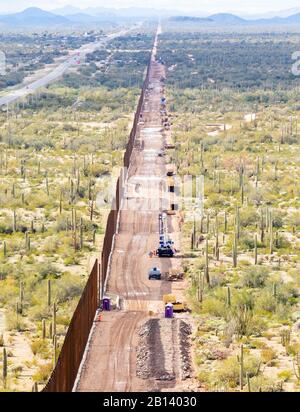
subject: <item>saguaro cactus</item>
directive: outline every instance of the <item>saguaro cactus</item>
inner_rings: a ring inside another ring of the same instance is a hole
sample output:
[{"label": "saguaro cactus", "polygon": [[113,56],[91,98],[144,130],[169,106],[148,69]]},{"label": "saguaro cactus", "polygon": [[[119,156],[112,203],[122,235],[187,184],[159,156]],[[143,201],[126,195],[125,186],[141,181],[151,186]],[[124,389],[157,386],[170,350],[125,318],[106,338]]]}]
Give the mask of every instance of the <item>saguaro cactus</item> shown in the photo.
[{"label": "saguaro cactus", "polygon": [[236,234],[238,240],[240,237],[240,209],[237,205],[236,210],[236,217],[235,221],[236,229]]},{"label": "saguaro cactus", "polygon": [[245,201],[244,196],[245,189],[244,185],[245,187],[244,180],[244,172],[241,177],[241,202],[242,206],[244,203],[244,199]]},{"label": "saguaro cactus", "polygon": [[58,336],[54,335],[53,340],[53,359],[54,367],[56,366],[57,360],[57,351],[58,353],[57,348],[58,350],[57,345],[57,337]]},{"label": "saguaro cactus", "polygon": [[51,281],[52,280],[48,279],[47,284],[47,302],[49,308],[51,305]]},{"label": "saguaro cactus", "polygon": [[273,253],[273,218],[271,214],[270,215],[270,225],[269,229],[270,233],[269,232],[270,237],[269,235],[270,241],[270,248],[269,246],[270,251],[270,255],[274,254]]},{"label": "saguaro cactus", "polygon": [[203,300],[203,295],[204,287],[203,276],[200,272],[199,274],[198,279],[198,286],[197,290],[198,296],[198,301],[201,303]]},{"label": "saguaro cactus", "polygon": [[2,371],[3,385],[4,389],[6,389],[8,370],[7,353],[6,348],[3,348],[3,357],[2,362],[3,366],[2,367]]},{"label": "saguaro cactus", "polygon": [[25,235],[25,248],[26,252],[30,252],[31,247],[29,234],[26,230]]},{"label": "saguaro cactus", "polygon": [[227,304],[229,308],[231,305],[231,291],[230,286],[227,286]]},{"label": "saguaro cactus", "polygon": [[210,284],[209,267],[209,262],[208,245],[208,239],[206,239],[205,256],[205,275],[206,281],[208,285]]},{"label": "saguaro cactus", "polygon": [[277,285],[275,282],[273,285],[273,289],[272,293],[273,297],[277,298]]},{"label": "saguaro cactus", "polygon": [[44,318],[42,321],[42,339],[44,340],[46,337],[46,321]]},{"label": "saguaro cactus", "polygon": [[293,363],[294,372],[297,379],[300,381],[300,353],[297,353],[294,358]]},{"label": "saguaro cactus", "polygon": [[19,310],[21,314],[23,311],[24,294],[24,283],[22,282],[20,282],[19,289]]},{"label": "saguaro cactus", "polygon": [[261,207],[260,216],[260,224],[261,234],[260,239],[262,244],[264,242],[264,238],[265,234],[264,231],[265,227],[264,218],[264,213],[262,208]]},{"label": "saguaro cactus", "polygon": [[247,386],[248,392],[251,392],[251,386],[249,373],[247,373],[246,376],[247,382]]},{"label": "saguaro cactus", "polygon": [[237,266],[237,255],[238,257],[237,245],[238,241],[237,240],[237,234],[235,231],[234,235],[232,251],[233,263],[233,267],[236,268]]},{"label": "saguaro cactus", "polygon": [[81,217],[80,222],[80,250],[84,249],[83,248],[83,220]]},{"label": "saguaro cactus", "polygon": [[210,228],[210,216],[211,215],[207,214],[207,231],[206,229],[208,235]]},{"label": "saguaro cactus", "polygon": [[240,391],[242,391],[244,386],[244,350],[243,343],[240,347],[240,356],[238,356],[238,360],[240,368],[239,379]]},{"label": "saguaro cactus", "polygon": [[38,384],[39,383],[35,382],[32,387],[32,392],[38,392]]},{"label": "saguaro cactus", "polygon": [[49,324],[49,339],[51,339],[52,341],[53,337],[53,324],[51,321]]},{"label": "saguaro cactus", "polygon": [[194,250],[194,234],[192,230],[191,234],[191,238],[190,236],[191,242],[191,250]]},{"label": "saguaro cactus", "polygon": [[290,330],[289,329],[285,329],[281,331],[281,344],[286,348],[286,352],[288,352],[288,348],[290,344],[291,334]]},{"label": "saguaro cactus", "polygon": [[228,221],[227,220],[227,213],[225,210],[224,215],[224,234],[227,234]]},{"label": "saguaro cactus", "polygon": [[216,260],[219,260],[219,234],[218,219],[218,215],[216,215],[215,222],[215,256]]},{"label": "saguaro cactus", "polygon": [[16,232],[17,230],[17,217],[15,209],[13,212],[13,232]]},{"label": "saguaro cactus", "polygon": [[258,255],[257,240],[257,234],[255,234],[254,239],[254,262],[256,266],[258,262]]},{"label": "saguaro cactus", "polygon": [[53,304],[52,319],[52,323],[53,331],[52,329],[53,336],[56,336],[56,330],[57,332],[56,323],[56,317],[57,309],[55,301]]}]

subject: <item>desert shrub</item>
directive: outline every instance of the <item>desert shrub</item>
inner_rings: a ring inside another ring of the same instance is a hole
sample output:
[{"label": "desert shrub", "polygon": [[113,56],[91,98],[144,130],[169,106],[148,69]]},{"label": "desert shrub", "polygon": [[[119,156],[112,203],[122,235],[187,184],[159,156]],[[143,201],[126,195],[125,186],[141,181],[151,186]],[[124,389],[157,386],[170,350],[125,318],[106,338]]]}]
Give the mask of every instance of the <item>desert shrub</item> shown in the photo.
[{"label": "desert shrub", "polygon": [[250,234],[243,233],[240,238],[239,243],[240,247],[247,250],[255,248],[254,247],[254,240],[253,236],[249,235]]},{"label": "desert shrub", "polygon": [[44,262],[46,263],[39,264],[35,266],[36,271],[35,272],[36,277],[38,281],[44,280],[45,279],[50,276],[57,277],[59,276],[60,272],[53,264],[49,262]]},{"label": "desert shrub", "polygon": [[72,253],[64,259],[64,263],[66,266],[77,265],[80,263],[80,259],[79,258],[75,253]]},{"label": "desert shrub", "polygon": [[1,264],[0,265],[0,280],[2,280],[6,279],[6,278],[9,274],[10,273],[10,269],[9,265]]},{"label": "desert shrub", "polygon": [[276,228],[281,228],[283,225],[283,219],[280,213],[279,212],[275,212],[274,214],[273,212],[273,227]]},{"label": "desert shrub", "polygon": [[67,274],[57,281],[57,298],[58,302],[63,302],[67,300],[69,300],[75,297],[80,296],[81,293],[83,288],[83,284],[82,280],[78,277]]},{"label": "desert shrub", "polygon": [[226,202],[226,201],[225,197],[219,194],[210,194],[207,203],[208,207],[213,207],[211,208],[218,207],[224,207],[224,205]]},{"label": "desert shrub", "polygon": [[7,280],[3,281],[1,281],[0,294],[0,305],[3,306],[9,303],[9,304],[13,303],[18,293],[18,288],[16,284],[13,279],[8,278]]},{"label": "desert shrub", "polygon": [[49,236],[46,240],[44,246],[43,245],[43,250],[45,253],[53,255],[53,254],[57,253],[57,251],[59,247],[60,244],[59,239],[58,239],[54,236]]},{"label": "desert shrub", "polygon": [[46,383],[48,380],[51,374],[53,367],[52,363],[47,363],[45,364],[40,364],[37,371],[33,376],[33,380],[38,383]]},{"label": "desert shrub", "polygon": [[275,242],[275,245],[277,249],[286,249],[291,247],[291,243],[282,235],[278,235]]},{"label": "desert shrub", "polygon": [[[213,375],[213,381],[217,382],[221,382],[225,383],[228,387],[232,388],[236,387],[239,383],[240,370],[240,366],[238,361],[237,356],[232,356],[222,361],[218,362],[216,369]],[[244,355],[244,377],[246,377],[247,373],[249,377],[253,377],[259,373],[260,361],[258,358],[250,355]]]},{"label": "desert shrub", "polygon": [[240,212],[240,219],[241,225],[245,227],[253,225],[258,221],[258,215],[255,209],[247,208],[242,208]]},{"label": "desert shrub", "polygon": [[[49,307],[48,307],[46,302],[45,301],[43,302],[34,302],[35,304],[28,309],[28,315],[31,320],[36,321],[40,321],[43,319],[47,318],[50,314],[50,312]],[[44,300],[46,300],[46,293],[44,296]]]},{"label": "desert shrub", "polygon": [[255,305],[256,309],[263,311],[270,312],[275,312],[277,304],[277,301],[270,290],[262,290],[257,297],[255,301]]},{"label": "desert shrub", "polygon": [[57,221],[55,227],[55,229],[57,232],[66,231],[68,228],[67,216],[65,215],[60,215],[62,216],[58,216]]},{"label": "desert shrub", "polygon": [[10,310],[6,312],[6,326],[8,330],[12,331],[14,330],[20,332],[25,330],[25,322],[23,318],[21,316]]},{"label": "desert shrub", "polygon": [[242,273],[241,282],[244,287],[256,288],[260,288],[264,286],[269,276],[269,269],[263,266],[253,266],[248,268]]},{"label": "desert shrub", "polygon": [[261,376],[256,376],[251,379],[250,381],[251,391],[254,392],[282,392],[283,390],[281,382],[279,382],[273,379],[260,375]]},{"label": "desert shrub", "polygon": [[97,177],[101,177],[103,175],[108,173],[107,166],[102,164],[97,163],[92,165],[90,171],[92,175],[92,176]]},{"label": "desert shrub", "polygon": [[261,358],[264,363],[268,363],[277,358],[277,354],[272,348],[268,347],[261,349]]},{"label": "desert shrub", "polygon": [[236,308],[230,312],[230,316],[228,320],[227,326],[227,330],[238,337],[247,336],[253,335],[260,336],[265,329],[267,325],[265,320],[260,316],[255,315],[252,310],[249,310],[241,308]]},{"label": "desert shrub", "polygon": [[233,308],[242,309],[246,308],[248,310],[253,310],[254,306],[254,298],[252,293],[246,289],[241,289],[232,295],[232,306]]},{"label": "desert shrub", "polygon": [[289,216],[288,221],[288,222],[291,226],[300,227],[300,212],[296,211],[298,212],[294,212]]},{"label": "desert shrub", "polygon": [[283,304],[284,305],[291,304],[289,305],[294,305],[299,297],[299,292],[295,286],[287,284],[284,284],[277,288],[277,298],[278,302]]},{"label": "desert shrub", "polygon": [[48,346],[46,340],[41,339],[37,339],[37,340],[32,341],[30,346],[33,353],[35,355],[39,354],[40,355],[45,355],[48,351]]},{"label": "desert shrub", "polygon": [[293,374],[291,370],[283,370],[279,372],[277,376],[278,376],[278,378],[284,382],[288,381],[293,375]]},{"label": "desert shrub", "polygon": [[285,139],[285,143],[290,144],[288,145],[298,144],[299,142],[299,141],[298,137],[289,135],[290,136],[286,136]]},{"label": "desert shrub", "polygon": [[226,315],[227,309],[226,304],[220,300],[214,297],[208,297],[206,298],[205,298],[202,304],[202,312],[204,313],[208,313],[214,316],[223,317]]}]

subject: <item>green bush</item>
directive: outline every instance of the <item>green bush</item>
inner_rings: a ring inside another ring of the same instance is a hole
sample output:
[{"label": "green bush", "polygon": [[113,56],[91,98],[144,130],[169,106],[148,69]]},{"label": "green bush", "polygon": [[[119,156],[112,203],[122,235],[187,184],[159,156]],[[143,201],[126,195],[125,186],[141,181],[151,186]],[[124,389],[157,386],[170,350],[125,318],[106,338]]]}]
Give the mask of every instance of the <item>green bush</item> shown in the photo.
[{"label": "green bush", "polygon": [[41,355],[46,356],[44,355],[48,354],[48,345],[46,340],[41,339],[37,339],[37,340],[32,341],[30,347],[31,345],[31,349],[34,355]]},{"label": "green bush", "polygon": [[269,270],[267,267],[261,266],[253,266],[248,268],[242,273],[241,280],[242,286],[246,287],[255,288],[259,288],[264,287],[267,280],[268,280],[269,274]]},{"label": "green bush", "polygon": [[[238,361],[237,356],[231,356],[224,360],[219,362],[216,367],[216,370],[213,374],[212,380],[217,383],[221,382],[225,384],[230,388],[235,388],[239,383],[240,370],[240,366]],[[256,357],[249,355],[244,355],[244,378],[245,380],[247,373],[250,378],[258,374],[260,365],[260,360]]]}]

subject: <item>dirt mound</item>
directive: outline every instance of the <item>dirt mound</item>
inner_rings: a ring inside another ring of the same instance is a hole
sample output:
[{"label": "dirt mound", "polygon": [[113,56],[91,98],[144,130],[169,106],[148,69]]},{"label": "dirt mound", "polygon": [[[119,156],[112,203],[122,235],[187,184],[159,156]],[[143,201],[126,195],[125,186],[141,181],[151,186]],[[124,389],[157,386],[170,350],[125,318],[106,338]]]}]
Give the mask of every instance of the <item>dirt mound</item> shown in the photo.
[{"label": "dirt mound", "polygon": [[185,380],[191,376],[190,342],[191,328],[189,324],[179,319],[150,319],[140,327],[138,332],[139,338],[139,342],[137,350],[137,376],[143,379],[147,379],[151,378],[162,381],[169,381],[177,379]]}]

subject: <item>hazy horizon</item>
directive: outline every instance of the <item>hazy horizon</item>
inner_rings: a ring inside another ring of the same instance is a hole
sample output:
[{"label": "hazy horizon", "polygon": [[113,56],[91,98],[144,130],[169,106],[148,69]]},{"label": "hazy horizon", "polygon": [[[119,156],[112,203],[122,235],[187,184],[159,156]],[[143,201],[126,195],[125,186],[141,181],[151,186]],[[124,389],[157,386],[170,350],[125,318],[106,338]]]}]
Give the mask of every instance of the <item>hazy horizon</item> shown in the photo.
[{"label": "hazy horizon", "polygon": [[199,14],[207,14],[219,12],[228,12],[243,15],[254,15],[272,12],[273,13],[295,8],[300,9],[299,0],[266,0],[262,2],[258,0],[217,0],[212,2],[208,0],[201,1],[183,0],[146,0],[142,1],[138,0],[114,0],[110,1],[104,0],[50,0],[34,0],[30,1],[24,0],[16,0],[12,3],[7,1],[0,0],[0,13],[20,11],[29,7],[38,7],[50,11],[54,9],[70,5],[77,8],[84,9],[91,7],[120,8],[135,7],[177,10],[184,12],[195,12]]}]

